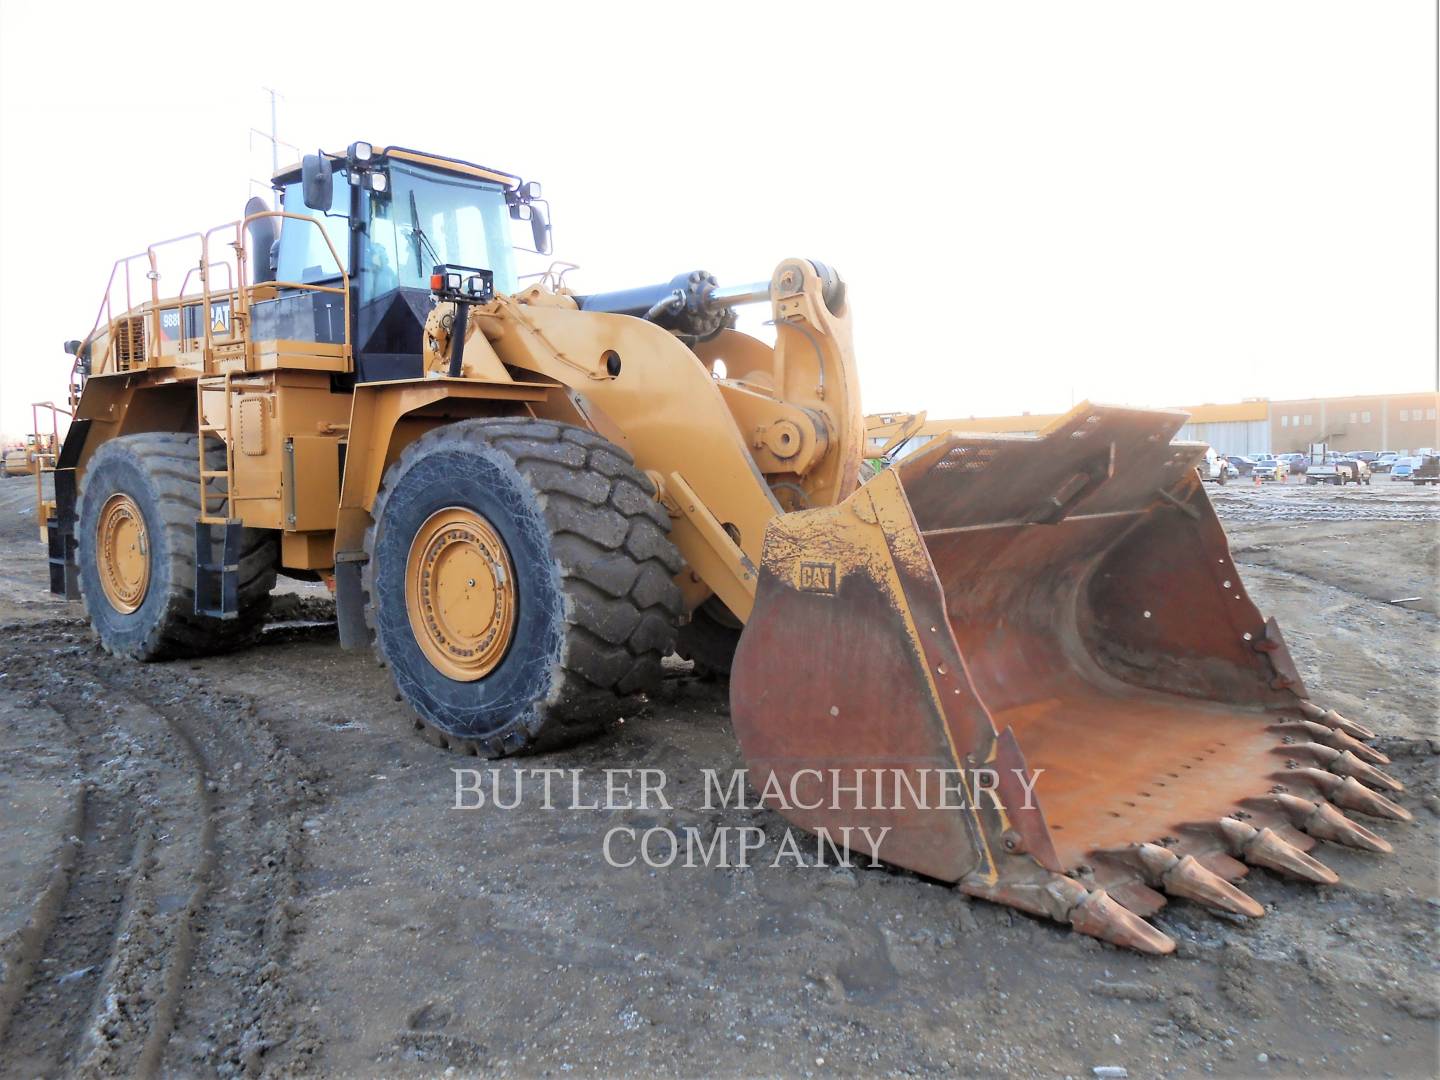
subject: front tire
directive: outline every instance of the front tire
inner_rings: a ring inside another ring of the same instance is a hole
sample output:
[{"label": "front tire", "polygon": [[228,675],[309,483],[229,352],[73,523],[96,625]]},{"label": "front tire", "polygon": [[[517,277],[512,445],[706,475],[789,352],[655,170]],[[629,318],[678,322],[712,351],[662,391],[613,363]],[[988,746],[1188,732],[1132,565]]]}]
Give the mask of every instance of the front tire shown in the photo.
[{"label": "front tire", "polygon": [[682,596],[672,579],[685,564],[668,537],[669,516],[655,499],[653,485],[625,451],[587,429],[531,419],[465,420],[434,429],[411,443],[386,473],[366,537],[366,612],[379,654],[432,742],[489,758],[565,745],[597,730],[625,711],[627,697],[658,686],[662,660],[673,649]]},{"label": "front tire", "polygon": [[[246,528],[242,537],[238,617],[224,620],[198,615],[194,611],[195,557],[194,525],[201,508],[197,434],[145,433],[115,438],[101,444],[87,466],[78,502],[77,551],[82,595],[92,625],[105,649],[117,656],[148,661],[207,655],[240,647],[257,640],[269,609],[270,593],[275,584],[277,555],[273,532]],[[219,443],[207,450],[207,468],[222,469],[224,449]]]}]

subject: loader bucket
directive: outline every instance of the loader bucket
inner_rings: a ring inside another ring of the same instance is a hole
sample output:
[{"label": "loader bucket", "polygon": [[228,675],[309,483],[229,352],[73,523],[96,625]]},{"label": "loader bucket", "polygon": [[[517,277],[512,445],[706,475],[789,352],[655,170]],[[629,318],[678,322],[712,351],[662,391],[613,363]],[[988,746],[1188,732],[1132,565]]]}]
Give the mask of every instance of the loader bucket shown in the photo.
[{"label": "loader bucket", "polygon": [[1144,952],[1170,952],[1175,942],[1144,920],[1175,896],[1253,918],[1264,910],[1235,885],[1253,865],[1322,884],[1337,876],[1308,853],[1318,839],[1384,852],[1387,842],[1338,809],[1403,821],[1411,815],[1382,795],[1401,786],[1377,768],[1387,760],[1360,740],[1374,734],[1310,701],[1275,622],[1266,620],[1247,597],[1196,469],[1205,447],[1171,441],[1185,414],[1083,405],[1037,436],[945,435],[876,477],[839,505],[778,516],[767,529],[754,609],[740,642],[732,673],[732,718],[753,787],[792,822],[866,853],[876,836],[878,858]]}]

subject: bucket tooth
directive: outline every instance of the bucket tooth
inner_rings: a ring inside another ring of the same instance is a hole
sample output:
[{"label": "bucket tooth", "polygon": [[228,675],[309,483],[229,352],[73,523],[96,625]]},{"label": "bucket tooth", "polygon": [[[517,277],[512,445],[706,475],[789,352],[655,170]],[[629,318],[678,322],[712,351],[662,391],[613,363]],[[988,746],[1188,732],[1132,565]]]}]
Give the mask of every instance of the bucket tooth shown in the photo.
[{"label": "bucket tooth", "polygon": [[1224,818],[1219,822],[1221,833],[1232,853],[1249,863],[1317,884],[1336,884],[1340,879],[1333,870],[1283,840],[1274,830],[1268,828],[1257,830],[1245,823],[1232,818]]},{"label": "bucket tooth", "polygon": [[1386,789],[1393,792],[1403,792],[1405,788],[1404,784],[1383,771],[1362,760],[1350,751],[1341,751],[1325,765],[1328,770],[1338,775],[1352,777],[1372,786]]},{"label": "bucket tooth", "polygon": [[991,881],[974,875],[960,881],[960,889],[966,893],[1068,924],[1080,932],[1120,946],[1151,954],[1164,955],[1174,951],[1177,943],[1116,900],[1104,889],[1089,890],[1078,881],[1062,874],[1042,872],[1041,876],[1024,879]]},{"label": "bucket tooth", "polygon": [[1181,856],[1157,844],[1143,843],[1128,852],[1127,862],[1139,869],[1148,884],[1164,890],[1167,894],[1194,901],[1203,905],[1254,918],[1262,917],[1265,913],[1263,906],[1245,893],[1206,867],[1192,853]]},{"label": "bucket tooth", "polygon": [[1412,813],[1362,784],[1353,777],[1347,776],[1337,782],[1326,794],[1327,798],[1337,806],[1385,819],[1403,822],[1414,821]]},{"label": "bucket tooth", "polygon": [[1364,725],[1344,717],[1335,710],[1326,710],[1307,700],[1301,700],[1298,705],[1306,718],[1341,731],[1358,739],[1372,739],[1376,737],[1376,733]]},{"label": "bucket tooth", "polygon": [[1314,803],[1296,796],[1282,794],[1274,796],[1275,803],[1280,806],[1296,827],[1316,838],[1364,850],[1380,853],[1389,853],[1394,849],[1386,840],[1352,821],[1334,806],[1327,802]]},{"label": "bucket tooth", "polygon": [[1253,918],[1264,917],[1265,908],[1246,893],[1207,869],[1191,854],[1179,860],[1163,877],[1161,885],[1167,893],[1185,898],[1210,907]]},{"label": "bucket tooth", "polygon": [[1316,742],[1340,751],[1349,751],[1364,760],[1373,764],[1389,764],[1390,760],[1387,756],[1344,732],[1313,721],[1301,721],[1312,739]]},{"label": "bucket tooth", "polygon": [[1351,776],[1341,777],[1330,772],[1307,768],[1286,775],[1308,780],[1324,797],[1337,806],[1385,819],[1404,822],[1413,821],[1413,814],[1409,811],[1370,789]]},{"label": "bucket tooth", "polygon": [[1137,951],[1158,955],[1170,954],[1176,947],[1175,941],[1117,902],[1103,888],[1089,892],[1068,914],[1068,921],[1079,932]]},{"label": "bucket tooth", "polygon": [[[1340,751],[1315,743],[1307,743],[1301,748],[1327,770],[1339,776],[1352,776],[1372,786],[1398,792],[1406,790],[1404,784],[1383,771],[1363,761],[1348,751]],[[1283,754],[1289,751],[1289,747],[1283,747],[1279,749]]]}]

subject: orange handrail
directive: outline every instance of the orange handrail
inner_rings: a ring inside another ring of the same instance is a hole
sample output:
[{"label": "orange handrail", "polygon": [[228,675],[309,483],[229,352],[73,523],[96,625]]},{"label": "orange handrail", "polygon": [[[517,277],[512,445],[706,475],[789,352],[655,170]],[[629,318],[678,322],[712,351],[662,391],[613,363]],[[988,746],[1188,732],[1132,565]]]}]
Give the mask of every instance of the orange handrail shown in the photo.
[{"label": "orange handrail", "polygon": [[[317,228],[341,276],[342,283],[339,287],[297,282],[265,282],[268,287],[283,287],[342,295],[347,359],[349,350],[350,304],[349,274],[329,235],[315,217],[268,209],[218,226],[206,232],[202,240],[202,260],[200,276],[207,305],[210,299],[207,267],[210,263],[209,250],[210,236],[233,227],[236,238],[229,243],[236,253],[239,279],[245,281],[244,269],[249,257],[248,249],[249,227],[252,222],[266,218],[288,219],[309,224]],[[242,319],[248,324],[250,305],[256,285],[250,285],[234,290],[235,309],[232,315],[232,338]],[[211,325],[206,321],[206,368],[208,372],[212,345]],[[251,345],[247,336],[247,368]]]},{"label": "orange handrail", "polygon": [[[185,300],[192,275],[200,276],[199,298],[206,308],[202,370],[208,373],[213,369],[213,349],[217,343],[208,314],[212,302],[226,298],[233,303],[231,331],[222,342],[237,340],[240,325],[247,325],[256,284],[245,285],[250,223],[265,218],[291,219],[318,228],[343,282],[338,286],[298,282],[273,282],[257,283],[273,287],[343,295],[346,358],[349,354],[350,300],[350,276],[329,234],[315,217],[270,209],[199,232],[187,233],[148,245],[144,251],[118,259],[112,266],[94,322],[84,343],[92,343],[104,326],[109,331],[104,356],[91,359],[91,373],[106,372],[116,352],[117,336],[113,331],[118,318],[135,318],[137,313],[132,278],[134,264],[143,260],[150,287],[149,310],[138,313],[149,326],[144,343],[144,364],[151,365],[159,359],[161,342],[158,250],[183,242],[199,240],[200,260],[185,273],[178,295],[164,300],[179,302]],[[235,252],[234,271],[228,257],[214,262],[209,255],[212,236],[233,229],[233,237],[227,244]],[[118,275],[123,275],[126,306],[117,318],[113,299]],[[78,397],[80,359],[78,353],[71,369],[72,405]],[[226,280],[222,290],[211,289],[212,272],[223,266]]]}]

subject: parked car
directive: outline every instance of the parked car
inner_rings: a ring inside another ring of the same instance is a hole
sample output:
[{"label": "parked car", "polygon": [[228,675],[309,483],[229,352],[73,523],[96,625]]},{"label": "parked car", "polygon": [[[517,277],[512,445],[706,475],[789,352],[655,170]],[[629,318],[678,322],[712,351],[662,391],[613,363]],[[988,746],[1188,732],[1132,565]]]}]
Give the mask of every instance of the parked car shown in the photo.
[{"label": "parked car", "polygon": [[1288,463],[1272,457],[1268,460],[1258,460],[1254,461],[1253,474],[1263,481],[1283,481],[1287,479],[1289,474],[1289,467]]},{"label": "parked car", "polygon": [[1308,469],[1308,457],[1302,453],[1287,453],[1278,457],[1287,464],[1291,473],[1297,475],[1305,475]]},{"label": "parked car", "polygon": [[1364,484],[1369,485],[1372,480],[1372,473],[1367,462],[1362,459],[1351,457],[1341,457],[1335,464],[1342,485],[1347,483]]},{"label": "parked car", "polygon": [[1342,456],[1337,453],[1328,453],[1323,464],[1312,464],[1307,473],[1307,484],[1327,483],[1342,486],[1347,483],[1370,484],[1372,475],[1367,463],[1360,459]]},{"label": "parked car", "polygon": [[1411,482],[1417,486],[1428,484],[1440,486],[1440,456],[1428,454],[1421,459],[1420,464],[1414,467],[1410,475]]},{"label": "parked car", "polygon": [[1382,451],[1371,464],[1372,472],[1389,472],[1391,468],[1401,457],[1396,452],[1390,451]]},{"label": "parked car", "polygon": [[1406,457],[1397,459],[1390,468],[1390,477],[1391,481],[1410,480],[1413,472],[1415,459]]},{"label": "parked car", "polygon": [[1380,452],[1367,450],[1348,452],[1345,456],[1351,458],[1365,461],[1367,465],[1373,465],[1374,460],[1380,456]]},{"label": "parked car", "polygon": [[1332,456],[1322,452],[1316,454],[1309,460],[1306,475],[1306,481],[1308,485],[1322,484],[1342,484],[1336,464]]},{"label": "parked car", "polygon": [[1226,455],[1225,460],[1236,469],[1236,476],[1242,478],[1250,476],[1255,468],[1256,462],[1252,459],[1237,455]]}]

